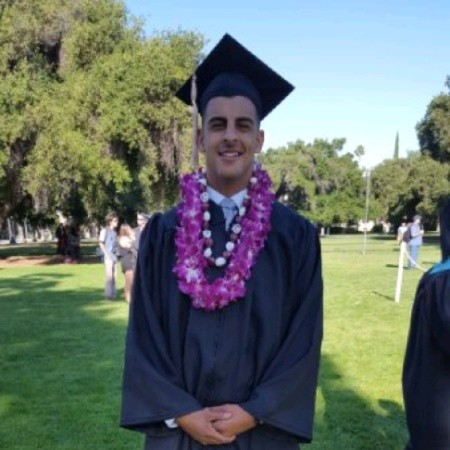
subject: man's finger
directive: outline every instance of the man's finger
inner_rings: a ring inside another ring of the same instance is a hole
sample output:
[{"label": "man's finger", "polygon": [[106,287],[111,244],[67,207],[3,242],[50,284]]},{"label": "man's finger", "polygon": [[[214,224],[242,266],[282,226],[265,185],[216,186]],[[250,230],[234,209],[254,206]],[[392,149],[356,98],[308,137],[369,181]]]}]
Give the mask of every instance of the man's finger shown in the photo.
[{"label": "man's finger", "polygon": [[228,444],[232,443],[235,439],[235,436],[225,436],[223,435],[213,428],[211,424],[210,430],[205,434],[204,435],[200,441],[203,445],[219,445]]},{"label": "man's finger", "polygon": [[209,409],[208,412],[208,419],[211,421],[222,420],[226,420],[231,418],[232,416],[231,412],[223,410],[217,409]]}]

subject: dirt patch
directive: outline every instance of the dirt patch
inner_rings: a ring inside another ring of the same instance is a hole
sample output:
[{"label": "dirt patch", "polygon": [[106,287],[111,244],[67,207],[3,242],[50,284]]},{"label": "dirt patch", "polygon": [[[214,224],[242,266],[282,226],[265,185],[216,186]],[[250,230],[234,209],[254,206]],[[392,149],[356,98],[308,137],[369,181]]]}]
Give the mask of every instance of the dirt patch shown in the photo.
[{"label": "dirt patch", "polygon": [[[64,259],[57,255],[51,256],[11,256],[6,258],[0,259],[0,268],[15,267],[22,267],[42,265],[70,264],[75,264],[65,262]],[[89,264],[98,263],[99,259],[94,256],[86,256],[78,263],[83,264]]]}]

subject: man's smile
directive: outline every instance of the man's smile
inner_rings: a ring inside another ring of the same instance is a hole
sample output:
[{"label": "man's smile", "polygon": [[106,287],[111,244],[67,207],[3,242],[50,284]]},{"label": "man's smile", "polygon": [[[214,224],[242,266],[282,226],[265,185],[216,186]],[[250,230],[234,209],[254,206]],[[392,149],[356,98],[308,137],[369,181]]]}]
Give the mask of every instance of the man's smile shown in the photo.
[{"label": "man's smile", "polygon": [[219,152],[219,156],[226,158],[234,158],[238,157],[242,155],[242,152],[241,152],[234,150],[233,151],[229,150],[224,150],[226,151],[221,151]]}]

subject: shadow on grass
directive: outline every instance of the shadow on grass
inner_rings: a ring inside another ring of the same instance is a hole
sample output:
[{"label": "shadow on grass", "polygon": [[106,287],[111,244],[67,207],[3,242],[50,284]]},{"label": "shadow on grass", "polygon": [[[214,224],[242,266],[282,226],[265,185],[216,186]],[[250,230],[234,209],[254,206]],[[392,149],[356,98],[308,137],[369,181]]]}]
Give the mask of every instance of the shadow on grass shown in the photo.
[{"label": "shadow on grass", "polygon": [[422,261],[422,265],[426,266],[430,266],[428,267],[430,268],[441,261],[437,260],[435,261]]},{"label": "shadow on grass", "polygon": [[[0,259],[5,259],[17,257],[18,258],[34,257],[35,258],[39,257],[60,258],[57,254],[56,249],[56,243],[52,242],[46,242],[42,243],[11,244],[1,245],[0,248]],[[98,243],[89,241],[91,242],[82,242],[81,247],[81,255],[83,259],[90,260],[92,257],[98,261],[98,257],[95,257],[95,251]]]},{"label": "shadow on grass", "polygon": [[[0,448],[11,450],[33,449],[108,450],[132,450],[141,448],[142,439],[139,435],[119,429],[120,389],[126,316],[126,305],[121,302],[103,302],[101,287],[84,285],[78,289],[74,281],[78,272],[60,273],[42,269],[37,273],[28,272],[18,278],[0,279],[0,341],[2,345],[0,360]],[[402,449],[406,438],[401,405],[380,398],[378,405],[372,405],[346,384],[338,368],[329,355],[322,355],[320,386],[324,401],[323,415],[318,419],[312,448],[323,450],[349,450]]]},{"label": "shadow on grass", "polygon": [[123,345],[127,314],[126,305],[121,302],[103,302],[101,287],[84,286],[78,289],[77,278],[81,272],[61,273],[40,270],[35,274],[29,272],[15,278],[0,279],[0,341],[2,345],[0,360],[0,447],[11,450],[34,449],[69,449],[74,450],[107,449],[141,449],[141,436],[120,429],[118,425],[119,417]]},{"label": "shadow on grass", "polygon": [[[429,261],[422,261],[421,260],[420,265],[425,271],[429,269],[439,261],[433,261],[435,262]],[[385,266],[386,268],[397,269],[399,268],[398,264],[386,264]],[[405,266],[404,265],[404,270],[410,270]]]},{"label": "shadow on grass", "polygon": [[395,241],[396,239],[396,235],[392,234],[370,234],[369,232],[368,236],[370,239],[378,241]]},{"label": "shadow on grass", "polygon": [[395,301],[394,296],[388,296],[379,292],[375,291],[371,291],[371,293],[380,297],[386,300],[393,302]]},{"label": "shadow on grass", "polygon": [[315,436],[312,447],[322,450],[354,450],[358,449],[371,450],[383,449],[396,450],[403,450],[406,439],[405,423],[403,410],[401,405],[389,400],[379,399],[377,405],[373,405],[363,398],[353,389],[345,385],[343,378],[338,368],[329,355],[322,355],[319,385],[324,401],[324,410],[322,416],[317,418]]},{"label": "shadow on grass", "polygon": [[[436,245],[440,245],[439,242],[440,238],[438,233],[432,232],[426,232],[424,236],[424,245],[429,245],[433,246]],[[368,234],[368,238],[369,238],[376,241],[390,241],[395,242],[396,240],[396,236],[392,234]]]},{"label": "shadow on grass", "polygon": [[27,255],[25,256],[11,256],[4,258],[0,257],[0,263],[5,267],[20,267],[38,265],[54,265],[77,264],[97,264],[101,262],[97,256],[93,255],[88,255],[82,256],[80,260],[75,263],[65,262],[61,256],[57,255],[48,256],[42,255]]}]

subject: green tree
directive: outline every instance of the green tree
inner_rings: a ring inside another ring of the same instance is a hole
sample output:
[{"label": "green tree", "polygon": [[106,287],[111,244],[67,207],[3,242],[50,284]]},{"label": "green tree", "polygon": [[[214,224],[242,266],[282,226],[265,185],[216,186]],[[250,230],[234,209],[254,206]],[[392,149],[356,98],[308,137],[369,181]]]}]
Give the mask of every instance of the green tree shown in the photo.
[{"label": "green tree", "polygon": [[[52,93],[57,93],[57,87],[64,81],[61,77],[61,68],[65,60],[66,53],[63,41],[70,33],[73,26],[82,17],[89,21],[89,15],[82,16],[90,7],[87,1],[71,2],[60,0],[37,2],[17,0],[4,4],[1,10],[0,33],[0,113],[3,119],[0,126],[0,183],[2,195],[0,213],[0,221],[9,215],[22,216],[30,214],[30,206],[34,203],[36,215],[44,211],[48,205],[48,194],[42,188],[40,198],[32,198],[33,185],[24,176],[25,167],[35,158],[33,154],[37,142],[42,141],[41,134],[46,125],[42,119],[49,116],[45,103]],[[117,6],[113,2],[104,0],[96,2],[98,7]],[[65,117],[65,111],[60,110],[59,120]],[[59,161],[55,160],[56,170],[65,170],[57,166]],[[63,105],[66,98],[61,98]],[[46,172],[42,171],[45,180]]]},{"label": "green tree", "polygon": [[364,205],[364,183],[354,155],[349,153],[340,156],[346,139],[335,139],[330,142],[318,138],[311,144],[306,144],[300,140],[279,149],[270,149],[260,157],[271,175],[278,196],[282,201],[286,201],[292,206],[313,221],[325,224],[333,224],[343,222],[355,222],[362,217]]},{"label": "green tree", "polygon": [[374,169],[372,175],[372,190],[376,199],[382,209],[382,216],[394,224],[399,224],[405,216],[411,218],[414,214],[419,213],[423,215],[425,224],[430,227],[434,227],[436,222],[436,208],[442,199],[450,190],[449,176],[450,168],[449,164],[442,164],[425,155],[412,154],[406,158],[385,161]]},{"label": "green tree", "polygon": [[26,187],[21,180],[21,170],[26,163],[28,155],[36,140],[37,132],[33,108],[39,101],[39,94],[46,83],[45,79],[31,77],[29,65],[24,62],[16,66],[14,74],[8,73],[0,77],[0,206],[0,220],[25,208],[28,201]]},{"label": "green tree", "polygon": [[358,145],[354,152],[354,154],[358,159],[359,162],[361,158],[365,153],[365,149],[364,146],[360,145]]},{"label": "green tree", "polygon": [[22,216],[32,206],[36,214],[51,216],[57,209],[80,218],[101,218],[108,209],[114,209],[131,218],[137,209],[151,210],[165,207],[176,199],[178,174],[187,161],[186,150],[190,124],[189,111],[172,95],[194,68],[204,41],[200,34],[182,31],[164,32],[146,39],[138,25],[129,18],[121,1],[111,0],[88,1],[46,0],[38,3],[18,0],[2,6],[0,26],[0,114],[2,118],[0,125],[0,221],[10,215]]},{"label": "green tree", "polygon": [[[424,118],[416,126],[420,147],[422,153],[428,153],[434,159],[441,162],[450,162],[450,93],[443,93],[433,98],[427,108]],[[450,75],[446,81],[446,86],[450,91]]]}]

